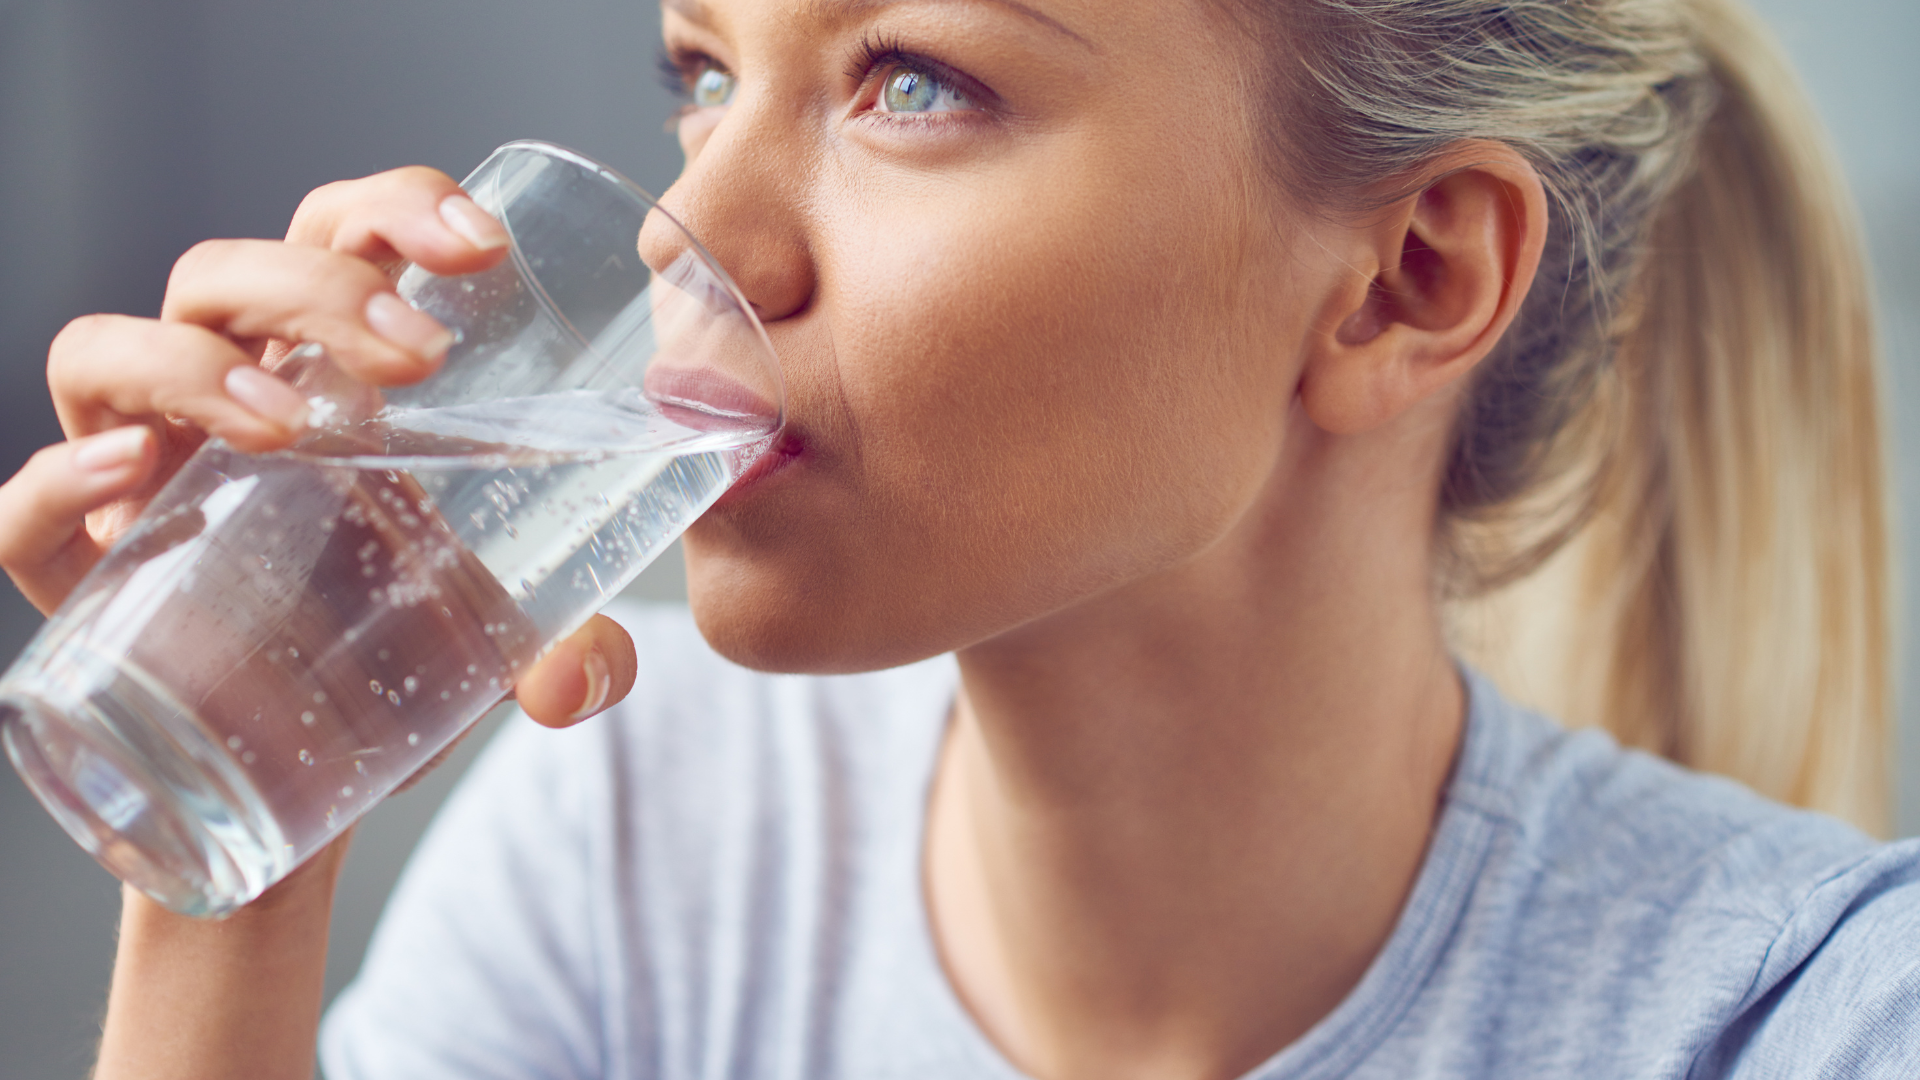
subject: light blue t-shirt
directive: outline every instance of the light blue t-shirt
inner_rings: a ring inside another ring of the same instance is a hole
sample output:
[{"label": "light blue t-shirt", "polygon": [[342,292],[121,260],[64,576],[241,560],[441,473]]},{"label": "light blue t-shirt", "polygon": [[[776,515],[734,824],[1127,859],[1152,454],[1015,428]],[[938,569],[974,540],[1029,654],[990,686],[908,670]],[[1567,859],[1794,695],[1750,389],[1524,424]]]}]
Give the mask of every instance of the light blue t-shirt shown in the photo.
[{"label": "light blue t-shirt", "polygon": [[[519,721],[503,730],[439,816],[391,902],[360,977],[327,1017],[322,1058],[329,1080],[846,1078],[850,1080],[1016,1080],[958,1002],[935,957],[918,882],[924,802],[958,675],[950,658],[854,677],[765,677],[731,666],[707,649],[683,611],[630,609],[619,614],[640,647],[640,690],[610,716],[559,734]],[[1920,846],[1879,846],[1840,822],[1770,804],[1733,783],[1689,773],[1591,732],[1570,733],[1508,705],[1486,681],[1469,675],[1469,724],[1427,858],[1397,929],[1346,1002],[1249,1076],[1249,1080],[1328,1078],[1920,1077]]]}]

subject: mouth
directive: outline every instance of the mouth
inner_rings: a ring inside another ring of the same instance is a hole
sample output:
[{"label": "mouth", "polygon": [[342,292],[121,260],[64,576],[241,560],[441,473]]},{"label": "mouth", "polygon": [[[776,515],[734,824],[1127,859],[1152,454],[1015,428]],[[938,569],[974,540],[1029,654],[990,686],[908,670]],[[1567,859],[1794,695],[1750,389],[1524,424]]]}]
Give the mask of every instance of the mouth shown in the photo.
[{"label": "mouth", "polygon": [[734,505],[744,500],[750,491],[761,488],[774,477],[790,471],[805,453],[802,441],[790,425],[774,436],[772,442],[714,504],[715,508]]}]

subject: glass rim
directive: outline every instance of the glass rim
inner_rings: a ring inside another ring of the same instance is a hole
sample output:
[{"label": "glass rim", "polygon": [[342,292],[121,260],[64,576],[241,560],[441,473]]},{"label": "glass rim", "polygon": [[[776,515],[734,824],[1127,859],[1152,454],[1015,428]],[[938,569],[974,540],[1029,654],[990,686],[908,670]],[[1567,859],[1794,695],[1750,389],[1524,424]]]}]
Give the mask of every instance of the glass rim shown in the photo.
[{"label": "glass rim", "polygon": [[[682,236],[695,256],[713,275],[742,314],[759,345],[774,380],[776,427],[784,426],[786,411],[784,377],[777,353],[755,309],[729,273],[695,235],[651,194],[619,171],[587,155],[555,143],[536,139],[515,139],[497,146],[469,175],[469,179],[487,168],[495,159],[516,153],[526,153],[561,161],[595,174],[608,181],[643,210],[643,221],[647,214],[658,213]],[[540,303],[582,348],[605,361],[611,361],[572,323],[525,256],[510,220],[503,216],[499,219],[508,236],[509,255],[520,276],[530,285]],[[660,272],[648,267],[657,280]],[[499,183],[496,170],[491,182]]]}]

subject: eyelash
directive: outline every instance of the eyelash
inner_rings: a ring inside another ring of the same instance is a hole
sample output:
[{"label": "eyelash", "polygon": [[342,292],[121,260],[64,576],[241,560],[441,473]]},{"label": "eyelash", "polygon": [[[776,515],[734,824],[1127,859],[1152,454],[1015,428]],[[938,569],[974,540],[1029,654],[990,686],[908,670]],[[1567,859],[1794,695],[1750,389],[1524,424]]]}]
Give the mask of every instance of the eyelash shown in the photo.
[{"label": "eyelash", "polygon": [[723,71],[728,70],[710,56],[697,50],[663,47],[656,54],[656,69],[659,80],[670,93],[685,101],[691,102],[693,82],[703,70],[710,67]]},{"label": "eyelash", "polygon": [[[952,89],[977,106],[987,107],[997,100],[997,96],[976,81],[935,60],[904,49],[897,39],[867,35],[860,42],[845,73],[849,81],[864,88],[880,69],[892,67],[907,68],[925,73]],[[661,47],[656,56],[657,76],[668,91],[684,101],[691,101],[693,84],[703,70],[711,68],[730,73],[726,67],[704,52],[692,49]]]},{"label": "eyelash", "polygon": [[997,100],[997,96],[973,79],[940,62],[904,48],[897,38],[877,37],[870,34],[863,37],[845,74],[849,81],[865,89],[877,72],[890,68],[905,68],[928,74],[978,107],[987,107]]}]

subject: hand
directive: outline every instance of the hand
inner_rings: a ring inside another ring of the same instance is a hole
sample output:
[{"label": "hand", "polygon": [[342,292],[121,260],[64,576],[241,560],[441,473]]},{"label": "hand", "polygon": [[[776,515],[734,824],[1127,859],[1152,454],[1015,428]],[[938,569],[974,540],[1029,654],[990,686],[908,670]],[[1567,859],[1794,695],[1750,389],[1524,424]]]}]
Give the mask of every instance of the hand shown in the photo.
[{"label": "hand", "polygon": [[[306,406],[299,395],[260,366],[296,343],[317,341],[349,372],[374,385],[416,382],[437,370],[451,337],[443,327],[399,300],[383,267],[405,259],[441,274],[475,273],[505,257],[506,233],[441,173],[415,167],[320,188],[301,204],[285,241],[223,240],[199,244],[177,263],[158,319],[95,314],[69,324],[49,350],[49,384],[67,442],[43,450],[0,489],[0,567],[42,612],[54,610],[179,466],[210,434],[252,453],[286,447],[304,427]],[[273,1080],[310,1076],[325,963],[327,921],[346,836],[248,906],[221,923],[181,918],[129,889],[97,1077]],[[632,641],[611,621],[597,617],[518,680],[518,698],[531,717],[550,726],[569,725],[621,699],[632,686],[635,665]]]},{"label": "hand", "polygon": [[[441,172],[411,167],[317,189],[298,208],[286,241],[212,240],[190,249],[173,270],[159,319],[99,314],[75,320],[60,333],[49,352],[49,384],[67,442],[40,451],[0,491],[0,566],[38,609],[51,613],[136,516],[159,487],[210,433],[249,453],[289,446],[304,425],[306,406],[298,394],[259,365],[295,343],[318,342],[353,375],[376,386],[414,383],[436,370],[452,337],[441,325],[400,301],[383,266],[407,259],[440,274],[470,274],[504,258],[507,234]],[[523,710],[543,725],[568,726],[618,701],[631,689],[635,666],[632,642],[614,622],[598,617],[555,648],[519,680],[516,693]]]}]

